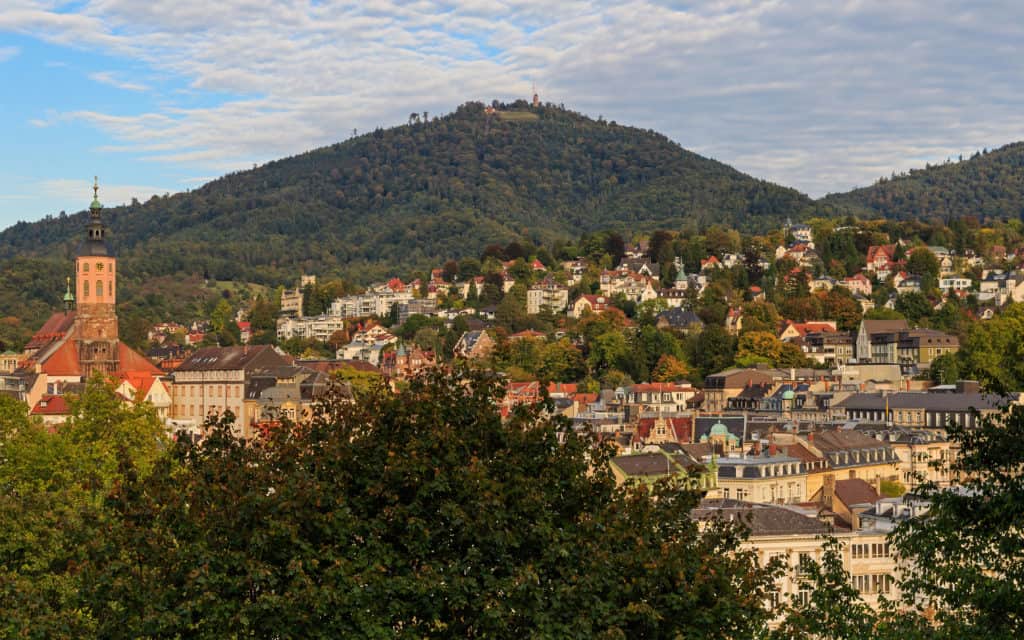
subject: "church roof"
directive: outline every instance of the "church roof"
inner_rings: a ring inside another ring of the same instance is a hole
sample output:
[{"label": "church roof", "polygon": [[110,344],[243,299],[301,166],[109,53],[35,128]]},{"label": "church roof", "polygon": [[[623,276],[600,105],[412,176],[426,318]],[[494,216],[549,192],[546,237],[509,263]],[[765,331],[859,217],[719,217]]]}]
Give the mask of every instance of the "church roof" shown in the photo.
[{"label": "church roof", "polygon": [[64,342],[53,352],[43,356],[39,361],[41,366],[41,370],[49,376],[81,376],[81,368],[75,341],[68,340]]},{"label": "church roof", "polygon": [[132,349],[122,342],[118,341],[118,348],[119,372],[138,373],[154,375],[158,375],[163,372],[145,357]]},{"label": "church roof", "polygon": [[34,335],[26,345],[24,350],[38,350],[67,335],[74,323],[75,312],[55,312]]}]

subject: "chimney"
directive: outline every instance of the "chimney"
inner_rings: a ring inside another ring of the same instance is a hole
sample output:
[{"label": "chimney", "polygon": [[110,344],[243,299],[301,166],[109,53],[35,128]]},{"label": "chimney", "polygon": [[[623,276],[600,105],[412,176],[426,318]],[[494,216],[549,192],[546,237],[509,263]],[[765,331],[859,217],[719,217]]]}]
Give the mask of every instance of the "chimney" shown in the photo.
[{"label": "chimney", "polygon": [[823,505],[830,510],[832,510],[833,506],[835,483],[835,474],[825,474],[822,490],[822,499]]},{"label": "chimney", "polygon": [[772,457],[776,456],[778,451],[776,443],[772,440],[769,444],[769,448],[768,450],[769,456],[773,456]]},{"label": "chimney", "polygon": [[813,444],[814,442],[814,432],[812,431],[807,434],[807,440],[809,444]]}]

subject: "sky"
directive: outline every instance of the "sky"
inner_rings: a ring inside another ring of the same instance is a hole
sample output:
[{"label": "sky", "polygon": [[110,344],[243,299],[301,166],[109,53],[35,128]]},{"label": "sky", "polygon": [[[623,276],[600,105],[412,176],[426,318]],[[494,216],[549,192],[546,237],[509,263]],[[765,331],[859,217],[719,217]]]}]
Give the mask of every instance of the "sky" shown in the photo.
[{"label": "sky", "polygon": [[108,206],[194,188],[225,173],[350,138],[353,132],[405,123],[412,112],[440,115],[469,100],[529,98],[534,84],[542,100],[625,124],[657,130],[691,150],[816,197],[869,184],[882,176],[1024,139],[1024,2],[975,0],[712,0],[688,2],[565,0],[440,0],[337,2],[330,0],[0,0],[0,227],[87,207],[93,175],[100,176],[101,198]]}]

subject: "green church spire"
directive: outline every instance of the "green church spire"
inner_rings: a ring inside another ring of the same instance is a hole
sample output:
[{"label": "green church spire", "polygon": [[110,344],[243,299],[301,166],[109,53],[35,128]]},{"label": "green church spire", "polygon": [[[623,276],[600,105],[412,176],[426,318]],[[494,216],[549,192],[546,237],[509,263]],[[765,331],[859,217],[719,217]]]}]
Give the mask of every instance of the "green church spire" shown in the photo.
[{"label": "green church spire", "polygon": [[98,176],[94,176],[94,184],[93,188],[94,192],[94,198],[90,206],[91,211],[98,215],[98,211],[102,209],[103,207],[98,198]]},{"label": "green church spire", "polygon": [[67,276],[66,281],[66,292],[63,297],[65,311],[71,311],[74,307],[75,301],[75,297],[71,290],[71,278]]}]

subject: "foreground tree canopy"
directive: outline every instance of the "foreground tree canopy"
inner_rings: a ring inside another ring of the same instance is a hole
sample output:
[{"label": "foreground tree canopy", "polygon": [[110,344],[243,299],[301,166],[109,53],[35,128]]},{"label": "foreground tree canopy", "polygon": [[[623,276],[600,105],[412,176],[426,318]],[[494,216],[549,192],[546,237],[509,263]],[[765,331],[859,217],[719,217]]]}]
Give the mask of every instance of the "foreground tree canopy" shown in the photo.
[{"label": "foreground tree canopy", "polygon": [[[963,455],[952,471],[960,474],[966,490],[954,492],[925,484],[918,492],[933,504],[926,518],[901,524],[891,539],[906,568],[900,583],[906,599],[873,612],[850,585],[838,541],[826,541],[822,562],[806,565],[799,579],[813,596],[768,613],[765,606],[777,572],[740,548],[745,533],[740,523],[695,523],[689,515],[699,496],[666,482],[652,489],[617,487],[609,470],[611,448],[574,433],[542,406],[520,408],[504,423],[496,408],[503,382],[485,373],[439,374],[413,381],[400,395],[372,385],[349,402],[339,394],[326,400],[309,426],[284,425],[255,442],[234,438],[229,419],[212,424],[204,442],[169,441],[150,406],[124,406],[112,386],[97,378],[75,403],[69,423],[54,430],[32,421],[20,403],[0,398],[0,637],[153,638],[423,638],[427,637],[885,639],[1016,638],[1024,633],[1021,591],[1024,505],[1020,476],[1024,412],[1018,406],[972,430],[949,428]],[[768,616],[782,613],[781,627],[768,632]]]},{"label": "foreground tree canopy", "polygon": [[[331,398],[308,427],[283,427],[257,443],[234,438],[226,421],[216,425],[200,445],[178,441],[151,466],[122,446],[122,462],[101,504],[65,507],[76,513],[51,555],[75,561],[48,562],[34,572],[61,581],[60,599],[36,588],[17,593],[25,612],[4,630],[13,636],[340,638],[426,637],[749,638],[765,626],[764,604],[773,576],[748,553],[737,551],[744,532],[737,524],[714,523],[701,529],[688,515],[698,496],[667,484],[654,490],[617,488],[608,468],[609,450],[570,432],[563,421],[546,417],[542,407],[523,409],[503,424],[494,405],[502,384],[484,375],[440,375],[414,382],[401,396],[373,390],[352,404]],[[31,515],[5,486],[4,513],[12,527]],[[20,560],[7,552],[2,557],[5,585],[21,577],[27,545]],[[38,432],[32,425],[21,423],[13,440]],[[9,590],[3,607],[17,604]]]}]

